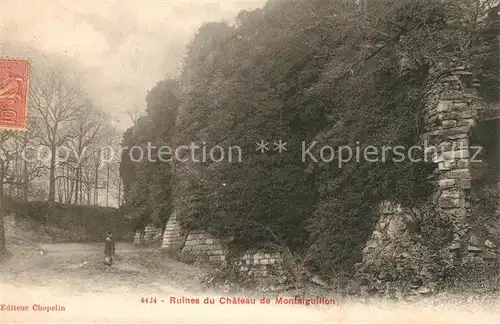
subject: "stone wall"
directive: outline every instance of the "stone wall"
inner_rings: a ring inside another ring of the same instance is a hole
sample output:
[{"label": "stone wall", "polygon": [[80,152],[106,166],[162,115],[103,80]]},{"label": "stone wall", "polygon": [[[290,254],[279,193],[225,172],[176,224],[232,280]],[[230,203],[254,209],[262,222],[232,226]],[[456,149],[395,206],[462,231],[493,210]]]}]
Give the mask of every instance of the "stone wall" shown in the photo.
[{"label": "stone wall", "polygon": [[280,275],[284,274],[283,263],[281,256],[277,253],[271,253],[259,251],[249,251],[242,255],[239,261],[236,261],[240,267],[240,271],[250,276],[259,277],[266,277]]},{"label": "stone wall", "polygon": [[162,246],[160,246],[164,249],[179,250],[184,246],[185,240],[182,229],[176,218],[175,212],[173,213],[168,220],[166,224],[164,234],[163,233]]},{"label": "stone wall", "polygon": [[283,272],[283,267],[282,260],[279,254],[270,252],[260,251],[248,251],[242,254],[235,259],[229,260],[228,252],[220,241],[208,233],[201,231],[197,231],[188,235],[184,246],[181,253],[181,261],[188,262],[196,261],[203,262],[207,262],[213,265],[220,266],[227,264],[227,262],[232,262],[238,266],[240,272],[246,275],[254,277],[268,277],[276,275],[281,275]]},{"label": "stone wall", "polygon": [[137,245],[150,245],[157,244],[161,243],[162,237],[162,229],[158,227],[156,227],[152,225],[148,225],[143,229],[145,230],[136,230],[135,234],[134,235],[134,244]]},{"label": "stone wall", "polygon": [[[228,264],[229,259],[227,250],[222,242],[208,233],[203,231],[196,231],[192,232],[187,235],[183,234],[182,229],[176,218],[174,213],[167,222],[163,238],[162,248],[178,251],[180,252],[180,260],[187,263],[196,262],[208,263],[217,267],[221,267]],[[231,261],[238,266],[240,271],[247,275],[257,277],[267,277],[283,273],[282,258],[276,253],[270,253],[266,251],[249,251]]]},{"label": "stone wall", "polygon": [[[434,88],[425,112],[425,128],[426,132],[422,139],[422,144],[425,150],[425,160],[438,164],[435,176],[438,187],[436,194],[436,203],[441,211],[451,216],[455,223],[458,236],[456,237],[457,241],[465,234],[468,192],[472,184],[470,158],[472,154],[470,149],[469,138],[472,128],[480,118],[482,107],[481,103],[477,101],[478,96],[476,88],[477,84],[472,80],[470,72],[458,69]],[[381,207],[381,212],[378,228],[387,222],[387,217],[400,217],[395,215],[401,215],[401,210],[399,210],[389,202],[384,202]],[[376,237],[378,232],[376,228],[374,234]],[[374,245],[373,240],[369,244]]]},{"label": "stone wall", "polygon": [[[479,257],[485,260],[496,259],[496,245],[484,235],[477,235],[472,228],[468,214],[471,210],[470,192],[473,181],[473,170],[483,170],[486,166],[470,159],[476,153],[470,143],[471,134],[484,115],[484,106],[478,99],[477,83],[472,78],[472,74],[463,69],[457,69],[433,89],[425,113],[425,134],[422,139],[428,161],[436,164],[435,178],[437,182],[437,190],[429,206],[436,206],[437,212],[447,216],[452,221],[453,238],[443,256],[450,260],[461,254],[460,258],[466,259]],[[384,267],[406,263],[411,267],[418,268],[417,275],[421,275],[420,283],[410,286],[417,291],[421,290],[426,293],[432,290],[432,286],[423,286],[426,280],[433,284],[433,274],[416,263],[417,255],[422,253],[415,244],[407,244],[414,238],[408,229],[420,220],[422,208],[404,209],[390,202],[384,202],[380,207],[380,217],[370,239],[363,250],[363,261],[358,272],[370,272],[380,284],[385,281]]]},{"label": "stone wall", "polygon": [[134,238],[133,243],[136,245],[142,245],[144,236],[144,232],[142,230],[138,229],[137,229],[134,235]]},{"label": "stone wall", "polygon": [[149,225],[145,227],[144,236],[144,243],[146,244],[161,243],[162,239],[162,232],[163,234],[162,228],[153,226],[154,225]]},{"label": "stone wall", "polygon": [[226,255],[224,248],[219,241],[208,233],[201,231],[196,231],[188,235],[181,253],[181,261],[200,261],[209,262],[215,264],[221,264],[225,261]]},{"label": "stone wall", "polygon": [[434,162],[438,163],[438,205],[445,212],[457,219],[457,225],[462,222],[466,214],[466,206],[467,192],[471,187],[471,180],[470,159],[471,155],[469,137],[472,128],[480,117],[483,106],[477,101],[478,95],[475,87],[478,85],[470,80],[471,76],[468,72],[458,70],[445,80],[433,98],[438,104],[434,107],[431,102],[428,108],[427,115],[428,121],[427,128],[428,132],[426,140],[437,149]]},{"label": "stone wall", "polygon": [[[428,125],[430,142],[435,144],[438,149],[435,162],[438,162],[438,191],[437,195],[439,209],[450,217],[454,222],[455,228],[454,239],[450,246],[450,257],[457,253],[461,247],[465,248],[465,252],[469,254],[466,258],[483,257],[488,260],[492,259],[492,253],[497,253],[490,249],[487,254],[483,253],[483,242],[478,243],[476,237],[485,234],[474,232],[473,220],[469,218],[473,203],[470,195],[473,182],[473,174],[475,170],[483,169],[488,167],[488,161],[476,158],[472,159],[478,149],[473,144],[483,146],[484,143],[471,143],[471,135],[484,116],[485,104],[478,100],[477,83],[471,80],[471,74],[463,70],[458,70],[444,81],[442,90],[439,94],[437,105],[435,111],[431,105],[428,115],[438,123]],[[481,147],[482,151],[486,147]]]}]

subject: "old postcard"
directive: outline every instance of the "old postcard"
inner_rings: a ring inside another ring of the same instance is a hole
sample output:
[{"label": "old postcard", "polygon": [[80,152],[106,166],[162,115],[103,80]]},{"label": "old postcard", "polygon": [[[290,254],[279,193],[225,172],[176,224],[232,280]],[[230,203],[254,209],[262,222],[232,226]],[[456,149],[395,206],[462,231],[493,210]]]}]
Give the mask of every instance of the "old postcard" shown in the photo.
[{"label": "old postcard", "polygon": [[0,323],[239,323],[243,324],[410,323],[500,323],[500,0],[192,0],[105,0],[28,1],[0,0]]}]

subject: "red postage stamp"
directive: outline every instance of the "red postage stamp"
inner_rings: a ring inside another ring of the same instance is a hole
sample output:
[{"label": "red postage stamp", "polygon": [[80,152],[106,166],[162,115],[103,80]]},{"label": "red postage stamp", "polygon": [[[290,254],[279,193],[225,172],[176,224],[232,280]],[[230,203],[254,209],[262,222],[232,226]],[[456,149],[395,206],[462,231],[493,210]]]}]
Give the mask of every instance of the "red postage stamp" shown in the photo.
[{"label": "red postage stamp", "polygon": [[28,86],[30,74],[30,64],[27,60],[13,59],[0,59],[0,129],[26,130],[28,111]]}]

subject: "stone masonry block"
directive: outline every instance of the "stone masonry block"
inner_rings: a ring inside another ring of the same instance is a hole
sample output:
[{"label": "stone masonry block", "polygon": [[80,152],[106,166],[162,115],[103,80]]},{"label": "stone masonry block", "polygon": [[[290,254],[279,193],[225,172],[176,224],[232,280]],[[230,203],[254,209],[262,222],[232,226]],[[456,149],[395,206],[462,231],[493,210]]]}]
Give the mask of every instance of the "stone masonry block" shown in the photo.
[{"label": "stone masonry block", "polygon": [[458,199],[453,198],[449,197],[440,197],[439,200],[439,206],[444,209],[448,209],[461,207],[460,206],[460,200]]},{"label": "stone masonry block", "polygon": [[468,126],[457,126],[459,127],[455,127],[443,130],[441,133],[441,135],[446,136],[449,138],[451,138],[451,136],[462,135],[468,136],[467,135],[470,127]]},{"label": "stone masonry block", "polygon": [[438,114],[438,118],[441,120],[458,120],[462,118],[463,114],[459,112],[447,112],[445,113],[440,113]]},{"label": "stone masonry block", "polygon": [[439,164],[439,170],[443,171],[450,170],[454,167],[455,167],[456,163],[453,161],[444,161],[440,163]]},{"label": "stone masonry block", "polygon": [[469,118],[465,119],[459,120],[457,124],[455,125],[462,126],[469,126],[469,127],[473,125],[474,125],[475,121],[473,118]]},{"label": "stone masonry block", "polygon": [[449,112],[452,110],[453,102],[450,100],[441,100],[438,104],[437,108],[437,112]]},{"label": "stone masonry block", "polygon": [[459,150],[464,149],[468,149],[469,145],[469,139],[467,138],[461,138],[453,141],[453,147],[456,151],[457,148]]},{"label": "stone masonry block", "polygon": [[464,97],[464,93],[462,91],[456,90],[448,90],[442,92],[441,97],[442,101],[446,101],[459,100],[463,98]]},{"label": "stone masonry block", "polygon": [[254,254],[254,260],[255,258],[257,259],[264,258],[264,253],[260,252],[258,252]]},{"label": "stone masonry block", "polygon": [[[463,139],[468,137],[467,133],[458,133],[454,135],[448,135],[447,137],[452,140]],[[462,125],[461,127],[463,127]]]},{"label": "stone masonry block", "polygon": [[458,169],[452,170],[446,173],[446,175],[448,178],[455,179],[470,179],[471,177],[471,172],[468,168],[466,169]]},{"label": "stone masonry block", "polygon": [[443,190],[441,194],[441,197],[452,198],[453,198],[457,199],[461,197],[461,193],[459,191],[455,190]]},{"label": "stone masonry block", "polygon": [[451,128],[455,127],[460,123],[456,121],[458,120],[443,120],[442,122],[442,126],[445,128]]},{"label": "stone masonry block", "polygon": [[467,103],[463,102],[454,102],[452,106],[452,109],[455,111],[463,111],[468,109],[469,107],[469,105]]},{"label": "stone masonry block", "polygon": [[452,142],[448,141],[444,141],[446,142],[443,142],[438,145],[437,146],[439,152],[444,152],[452,150],[453,146]]},{"label": "stone masonry block", "polygon": [[222,261],[220,256],[209,256],[209,261],[214,262],[218,262]]},{"label": "stone masonry block", "polygon": [[456,180],[454,179],[443,179],[439,181],[439,187],[442,189],[446,189],[454,187],[456,183]]},{"label": "stone masonry block", "polygon": [[454,160],[455,158],[455,151],[445,151],[447,152],[443,152],[442,155],[443,160]]},{"label": "stone masonry block", "polygon": [[459,150],[455,151],[455,158],[462,159],[468,159],[470,157],[470,153],[468,149],[463,149],[459,148]]}]

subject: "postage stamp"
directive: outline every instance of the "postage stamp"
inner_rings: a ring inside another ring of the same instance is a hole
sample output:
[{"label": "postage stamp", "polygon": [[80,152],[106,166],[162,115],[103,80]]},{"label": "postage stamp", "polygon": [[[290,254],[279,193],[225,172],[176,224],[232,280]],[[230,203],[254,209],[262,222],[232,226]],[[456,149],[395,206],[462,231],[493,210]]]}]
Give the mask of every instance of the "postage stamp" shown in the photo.
[{"label": "postage stamp", "polygon": [[28,89],[31,65],[28,60],[16,59],[4,59],[0,58],[0,129],[24,130],[26,129],[28,113]]}]

